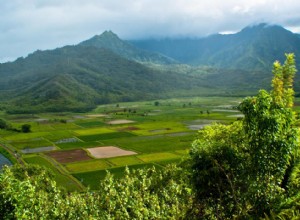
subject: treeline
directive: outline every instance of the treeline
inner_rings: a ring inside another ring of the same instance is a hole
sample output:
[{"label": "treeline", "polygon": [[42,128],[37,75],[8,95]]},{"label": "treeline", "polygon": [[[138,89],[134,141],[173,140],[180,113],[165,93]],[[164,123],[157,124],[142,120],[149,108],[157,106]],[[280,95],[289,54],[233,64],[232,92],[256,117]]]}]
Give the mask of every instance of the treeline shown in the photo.
[{"label": "treeline", "polygon": [[229,125],[214,124],[199,131],[198,137],[193,143],[188,157],[176,166],[171,165],[161,170],[150,169],[130,171],[127,169],[123,178],[117,180],[109,173],[100,184],[99,190],[68,193],[57,187],[48,171],[34,166],[5,168],[0,176],[0,218],[5,219],[264,219],[296,219],[300,214],[300,183],[299,130],[295,125],[295,114],[292,109],[294,93],[292,86],[296,70],[293,54],[288,54],[285,62],[282,66],[278,61],[274,63],[272,86],[271,93],[261,89],[257,96],[246,98],[238,107],[245,117]]}]

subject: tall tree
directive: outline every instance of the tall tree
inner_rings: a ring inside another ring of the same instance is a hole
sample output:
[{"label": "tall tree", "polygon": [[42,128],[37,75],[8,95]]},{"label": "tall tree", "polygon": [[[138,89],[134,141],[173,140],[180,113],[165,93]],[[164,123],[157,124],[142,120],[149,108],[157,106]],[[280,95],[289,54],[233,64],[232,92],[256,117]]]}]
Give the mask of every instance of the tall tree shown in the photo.
[{"label": "tall tree", "polygon": [[[230,126],[216,125],[210,128],[206,128],[199,132],[199,138],[194,143],[191,153],[191,165],[194,185],[198,195],[198,199],[205,204],[205,212],[217,218],[227,218],[230,216],[250,216],[258,218],[276,208],[285,196],[286,183],[286,179],[289,179],[291,167],[293,164],[295,153],[299,146],[297,130],[295,127],[295,120],[294,113],[292,109],[293,105],[294,91],[292,87],[294,75],[296,71],[294,58],[294,54],[287,54],[285,63],[282,65],[276,61],[273,69],[274,77],[272,81],[273,90],[270,93],[264,90],[259,91],[257,96],[244,99],[238,108],[244,115],[244,119]],[[213,215],[209,210],[213,210]]]}]

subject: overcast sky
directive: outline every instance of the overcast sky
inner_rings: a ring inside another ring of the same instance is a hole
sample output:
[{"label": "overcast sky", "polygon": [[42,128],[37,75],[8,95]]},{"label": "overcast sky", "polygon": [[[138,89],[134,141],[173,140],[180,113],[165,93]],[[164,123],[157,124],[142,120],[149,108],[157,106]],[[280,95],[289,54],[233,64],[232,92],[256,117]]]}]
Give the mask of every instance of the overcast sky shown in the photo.
[{"label": "overcast sky", "polygon": [[88,0],[0,0],[0,62],[10,61],[22,56],[24,57],[38,49],[52,49],[66,45],[76,44],[106,30],[111,30],[124,39],[136,39],[154,37],[199,37],[217,33],[229,33],[238,31],[246,26],[263,22],[281,25],[294,32],[300,32],[300,0],[207,0]]}]

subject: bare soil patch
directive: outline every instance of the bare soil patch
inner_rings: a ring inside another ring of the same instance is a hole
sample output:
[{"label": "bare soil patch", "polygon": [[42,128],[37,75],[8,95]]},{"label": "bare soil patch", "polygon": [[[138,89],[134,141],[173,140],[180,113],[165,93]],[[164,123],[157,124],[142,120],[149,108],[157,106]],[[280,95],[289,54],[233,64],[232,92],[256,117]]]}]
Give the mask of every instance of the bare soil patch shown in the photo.
[{"label": "bare soil patch", "polygon": [[101,147],[89,148],[87,149],[93,157],[98,158],[108,158],[120,156],[131,155],[137,154],[136,152],[124,150],[117,147],[111,146],[103,146],[105,147]]},{"label": "bare soil patch", "polygon": [[50,152],[45,155],[47,155],[53,158],[57,161],[61,163],[67,163],[79,161],[89,160],[92,159],[88,156],[87,152],[81,149],[78,149],[74,150],[62,151]]},{"label": "bare soil patch", "polygon": [[109,121],[106,123],[112,125],[123,124],[134,123],[135,121],[123,119],[119,120],[115,120]]}]

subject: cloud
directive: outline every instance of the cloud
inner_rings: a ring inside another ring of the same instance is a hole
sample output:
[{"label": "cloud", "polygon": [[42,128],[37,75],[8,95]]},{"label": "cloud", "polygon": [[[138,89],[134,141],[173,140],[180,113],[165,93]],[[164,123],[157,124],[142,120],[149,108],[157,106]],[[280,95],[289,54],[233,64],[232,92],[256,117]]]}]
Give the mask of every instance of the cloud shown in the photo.
[{"label": "cloud", "polygon": [[0,28],[0,62],[26,55],[38,49],[49,49],[69,44],[74,44],[107,30],[112,30],[124,39],[133,39],[149,37],[180,37],[185,36],[198,37],[220,32],[228,32],[237,31],[250,24],[263,22],[280,24],[293,30],[299,30],[300,14],[300,3],[296,0],[288,0],[284,2],[277,0],[254,0],[250,1],[242,0],[212,0],[208,1],[190,0],[87,0],[25,0],[12,0],[8,1],[0,0],[1,19]]}]

